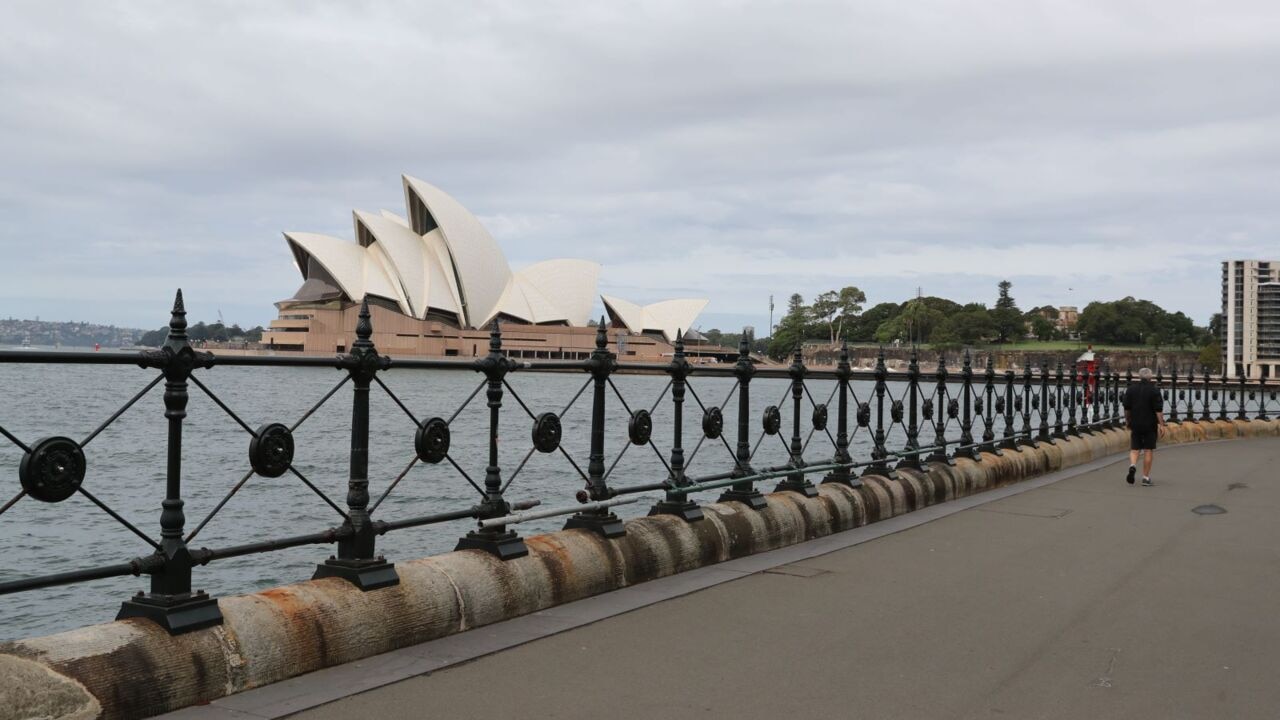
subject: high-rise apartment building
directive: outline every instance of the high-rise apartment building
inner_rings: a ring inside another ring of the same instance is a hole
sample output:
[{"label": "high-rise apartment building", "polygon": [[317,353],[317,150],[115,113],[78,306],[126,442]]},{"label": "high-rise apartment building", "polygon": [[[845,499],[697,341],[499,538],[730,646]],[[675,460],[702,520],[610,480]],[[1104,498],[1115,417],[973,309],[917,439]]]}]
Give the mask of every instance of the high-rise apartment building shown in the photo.
[{"label": "high-rise apartment building", "polygon": [[1223,366],[1229,378],[1243,377],[1252,379],[1280,377],[1280,261],[1234,260],[1222,262],[1222,344]]}]

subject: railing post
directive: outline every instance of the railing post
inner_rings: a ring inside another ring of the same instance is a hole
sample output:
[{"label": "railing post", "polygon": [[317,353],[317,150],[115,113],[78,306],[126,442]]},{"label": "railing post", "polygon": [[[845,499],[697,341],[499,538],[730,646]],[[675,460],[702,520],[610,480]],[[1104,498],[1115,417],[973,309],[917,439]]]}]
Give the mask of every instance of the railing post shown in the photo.
[{"label": "railing post", "polygon": [[803,447],[803,440],[801,436],[801,408],[805,390],[804,379],[806,372],[801,351],[798,347],[794,352],[793,362],[789,369],[789,374],[792,380],[791,391],[793,402],[793,432],[789,446],[789,466],[797,471],[786,476],[776,487],[776,491],[788,490],[797,492],[807,497],[818,497],[818,490],[802,471],[806,464],[802,457]]},{"label": "railing post", "polygon": [[[1133,385],[1133,375],[1132,368],[1126,370],[1125,376],[1124,389],[1119,395],[1122,407],[1124,399],[1128,394]],[[1126,418],[1123,423],[1127,428],[1130,424]],[[1124,417],[1124,411],[1120,409],[1120,416]]]},{"label": "railing post", "polygon": [[[750,348],[745,330],[740,340],[738,358],[734,370],[738,385],[737,436],[736,440],[734,477],[744,477],[754,474],[751,466],[750,415],[750,384],[756,368],[750,357]],[[763,494],[749,480],[733,485],[718,498],[719,502],[734,501],[740,502],[758,511],[767,507],[767,501]],[[847,366],[847,347],[842,355]],[[840,412],[844,412],[844,399],[842,395]],[[844,419],[842,414],[841,421],[843,427]]]},{"label": "railing post", "polygon": [[1018,441],[1020,445],[1034,447],[1038,447],[1033,431],[1031,420],[1032,401],[1034,393],[1032,381],[1033,377],[1029,358],[1024,358],[1023,383],[1022,406],[1022,421],[1021,436]]},{"label": "railing post", "polygon": [[1054,393],[1051,397],[1051,404],[1053,405],[1055,420],[1054,418],[1053,438],[1058,439],[1065,438],[1063,420],[1063,390],[1064,370],[1062,361],[1059,360],[1056,368]]},{"label": "railing post", "polygon": [[[510,513],[512,507],[504,500],[498,450],[500,413],[503,397],[504,377],[518,365],[502,351],[501,328],[496,318],[492,324],[488,354],[474,362],[474,367],[485,375],[487,382],[486,400],[489,411],[489,456],[484,483],[484,498],[480,506],[479,520],[502,517]],[[516,532],[502,524],[468,532],[456,545],[455,550],[475,549],[482,550],[504,560],[508,560],[526,556],[528,552],[526,545]]]},{"label": "railing post", "polygon": [[150,619],[163,627],[172,635],[221,624],[223,619],[216,600],[202,590],[192,591],[192,569],[195,563],[184,539],[185,514],[181,490],[183,422],[188,402],[187,382],[196,367],[210,367],[213,357],[207,353],[197,353],[190,346],[186,332],[187,323],[182,291],[177,290],[165,345],[160,350],[141,353],[140,365],[161,369],[165,377],[164,406],[168,423],[166,493],[160,517],[161,538],[159,551],[163,564],[150,574],[151,593],[138,592],[134,597],[122,603],[116,619],[140,617]]},{"label": "railing post", "polygon": [[1113,423],[1115,427],[1123,427],[1126,425],[1122,411],[1122,404],[1121,389],[1120,385],[1121,377],[1117,371],[1112,371],[1112,391],[1110,397],[1111,402]]},{"label": "railing post", "polygon": [[701,508],[677,488],[685,484],[683,439],[683,407],[686,390],[687,377],[692,371],[686,357],[683,340],[683,329],[677,332],[672,361],[668,366],[667,371],[672,379],[673,425],[673,443],[669,463],[672,475],[670,482],[672,487],[666,491],[664,499],[655,504],[650,510],[649,515],[673,514],[689,522],[702,520],[704,516]]},{"label": "railing post", "polygon": [[922,470],[919,451],[918,400],[919,375],[918,350],[913,346],[907,371],[908,379],[907,395],[909,399],[908,404],[908,422],[906,430],[906,442],[901,458],[894,469],[907,469]]},{"label": "railing post", "polygon": [[[1080,437],[1080,432],[1077,426],[1077,409],[1079,397],[1079,369],[1073,365],[1071,369],[1070,379],[1068,405],[1069,411],[1067,429],[1067,434],[1071,436]],[[1087,416],[1085,420],[1087,423]]]},{"label": "railing post", "polygon": [[1203,399],[1200,419],[1204,422],[1208,422],[1212,420],[1212,411],[1210,399],[1210,389],[1211,375],[1208,368],[1202,366],[1202,370],[1203,378],[1202,382],[1203,388]]},{"label": "railing post", "polygon": [[885,444],[886,436],[884,429],[884,400],[886,392],[887,371],[883,346],[881,346],[878,353],[876,366],[874,370],[876,405],[876,425],[873,435],[872,463],[864,468],[862,476],[871,475],[888,476],[891,471],[886,461],[888,454]]},{"label": "railing post", "polygon": [[983,418],[984,416],[983,444],[978,450],[998,455],[1003,454],[995,442],[994,419],[995,390],[994,385],[995,375],[993,365],[993,355],[989,352],[984,373],[984,385],[983,394],[985,398]]},{"label": "railing post", "polygon": [[1239,376],[1238,387],[1238,410],[1236,419],[1241,420],[1248,420],[1246,405],[1246,380],[1243,373]]},{"label": "railing post", "polygon": [[1019,444],[1016,438],[1014,396],[1015,373],[1011,368],[1004,372],[1005,386],[1004,405],[1003,409],[1004,417],[1004,431],[1000,448],[1018,450]]},{"label": "railing post", "polygon": [[1048,400],[1049,396],[1048,383],[1049,375],[1047,361],[1042,359],[1040,367],[1040,390],[1038,407],[1039,421],[1037,440],[1054,444],[1050,431],[1050,426],[1048,420],[1049,413]]},{"label": "railing post", "polygon": [[981,455],[979,449],[975,447],[972,432],[972,381],[973,375],[970,350],[966,348],[963,355],[962,376],[962,398],[961,435],[959,445],[955,453],[956,457],[967,457],[976,461],[981,461]]},{"label": "railing post", "polygon": [[1225,366],[1220,377],[1220,390],[1221,394],[1219,406],[1219,421],[1228,421],[1227,407],[1228,380],[1225,374]]},{"label": "railing post", "polygon": [[1171,412],[1169,420],[1174,423],[1181,423],[1179,412],[1178,380],[1177,363],[1175,362],[1171,369]]},{"label": "railing post", "polygon": [[[848,420],[848,387],[852,372],[846,340],[842,346],[836,369],[838,388],[836,452],[833,458],[833,463],[852,464],[852,458],[848,450],[849,443]],[[841,483],[855,488],[863,484],[848,466],[835,469],[825,476],[823,483]]]},{"label": "railing post", "polygon": [[1196,388],[1196,365],[1193,364],[1187,371],[1187,420],[1189,424],[1196,419],[1196,393],[1199,392]]},{"label": "railing post", "polygon": [[1094,364],[1091,382],[1089,371],[1086,367],[1085,373],[1086,383],[1091,400],[1090,405],[1091,417],[1090,432],[1094,433],[1102,429],[1101,423],[1102,415],[1100,409],[1100,402],[1103,397],[1103,391],[1100,366]]},{"label": "railing post", "polygon": [[344,521],[345,537],[339,540],[337,555],[318,565],[312,579],[338,576],[366,591],[399,584],[399,577],[393,565],[375,554],[376,530],[368,513],[369,495],[368,487],[369,407],[370,387],[378,371],[389,366],[389,359],[379,355],[371,339],[372,329],[367,300],[361,303],[356,328],[356,338],[347,354],[340,358],[338,365],[349,373],[353,388],[353,398],[350,443],[348,491],[347,495],[348,519]]},{"label": "railing post", "polygon": [[[610,499],[610,492],[605,479],[605,433],[607,385],[609,376],[616,368],[616,357],[609,351],[605,320],[602,316],[597,327],[595,347],[585,365],[586,370],[592,375],[593,395],[587,489],[588,500],[601,501]],[[608,507],[575,513],[566,522],[565,529],[581,528],[596,532],[607,538],[623,537],[626,533],[623,523]]]},{"label": "railing post", "polygon": [[1267,377],[1260,378],[1259,391],[1259,411],[1256,419],[1265,421],[1270,420],[1266,409],[1267,397],[1267,390],[1266,385]]},{"label": "railing post", "polygon": [[945,434],[947,421],[950,413],[950,408],[947,398],[948,393],[947,384],[948,375],[945,360],[945,354],[940,353],[935,374],[936,383],[935,392],[935,415],[933,449],[927,458],[927,462],[938,462],[954,466],[954,461],[948,453]]},{"label": "railing post", "polygon": [[1201,374],[1205,376],[1201,381],[1201,386],[1203,394],[1201,398],[1201,420],[1204,424],[1213,419],[1213,408],[1208,400],[1208,395],[1210,395],[1210,389],[1208,389],[1208,383],[1210,383],[1210,374],[1205,366],[1201,364]]}]

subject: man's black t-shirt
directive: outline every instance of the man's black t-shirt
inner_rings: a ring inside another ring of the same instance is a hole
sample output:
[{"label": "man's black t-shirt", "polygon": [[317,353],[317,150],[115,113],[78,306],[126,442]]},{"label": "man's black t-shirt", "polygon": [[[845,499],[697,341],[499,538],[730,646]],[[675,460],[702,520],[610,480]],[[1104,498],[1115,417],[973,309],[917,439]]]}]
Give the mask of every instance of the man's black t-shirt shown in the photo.
[{"label": "man's black t-shirt", "polygon": [[1163,402],[1160,392],[1152,382],[1143,379],[1139,384],[1131,386],[1125,392],[1123,402],[1124,408],[1130,412],[1130,429],[1135,430],[1143,430],[1154,429],[1157,425],[1156,413],[1163,410]]}]

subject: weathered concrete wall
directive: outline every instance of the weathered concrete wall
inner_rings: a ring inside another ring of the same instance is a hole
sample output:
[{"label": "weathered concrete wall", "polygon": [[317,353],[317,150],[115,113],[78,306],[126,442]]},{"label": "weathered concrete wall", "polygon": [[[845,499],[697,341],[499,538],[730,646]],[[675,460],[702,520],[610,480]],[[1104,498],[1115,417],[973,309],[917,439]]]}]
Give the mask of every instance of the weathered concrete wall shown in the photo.
[{"label": "weathered concrete wall", "polygon": [[[1113,430],[974,461],[961,459],[954,468],[935,464],[926,472],[902,472],[895,478],[867,476],[861,489],[822,484],[818,498],[806,499],[788,492],[770,494],[768,509],[756,512],[734,503],[704,505],[705,521],[690,524],[669,515],[628,520],[627,536],[609,541],[582,529],[527,538],[529,557],[503,563],[480,551],[464,551],[397,563],[401,584],[364,594],[341,579],[314,580],[218,601],[226,620],[222,626],[174,637],[145,620],[125,620],[0,645],[0,718],[134,718],[152,715],[575,600],[709,564],[801,542],[1127,450],[1127,432]],[[1165,443],[1183,443],[1236,437],[1280,436],[1280,421],[1228,421],[1174,425]]]}]

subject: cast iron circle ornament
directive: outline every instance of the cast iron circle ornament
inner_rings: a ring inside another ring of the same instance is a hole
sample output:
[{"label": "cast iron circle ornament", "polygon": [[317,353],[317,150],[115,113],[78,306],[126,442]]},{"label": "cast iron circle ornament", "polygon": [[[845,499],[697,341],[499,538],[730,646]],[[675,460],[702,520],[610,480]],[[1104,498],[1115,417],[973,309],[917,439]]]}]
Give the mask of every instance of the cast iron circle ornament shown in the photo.
[{"label": "cast iron circle ornament", "polygon": [[954,419],[958,417],[959,411],[959,403],[955,398],[948,400],[947,412],[949,418]]},{"label": "cast iron circle ornament", "polygon": [[251,466],[258,475],[268,478],[276,478],[286,473],[291,465],[295,448],[292,433],[288,427],[279,423],[270,423],[259,427],[250,443],[249,456]]},{"label": "cast iron circle ornament", "polygon": [[1002,396],[996,399],[995,406],[995,412],[999,414],[1004,414],[1006,407],[1005,400]]},{"label": "cast iron circle ornament", "polygon": [[448,423],[441,417],[433,417],[420,424],[415,435],[415,450],[419,458],[423,461],[430,464],[436,464],[442,461],[447,455],[450,447],[451,433]]},{"label": "cast iron circle ornament", "polygon": [[628,434],[630,442],[636,445],[644,445],[648,443],[651,437],[653,424],[649,410],[641,409],[632,413],[631,417],[628,424]]},{"label": "cast iron circle ornament", "polygon": [[829,413],[826,404],[819,404],[814,407],[812,415],[812,424],[814,429],[818,431],[824,431],[827,426]]},{"label": "cast iron circle ornament", "polygon": [[863,402],[858,405],[856,417],[858,426],[865,428],[869,426],[871,417],[871,409],[869,403]]},{"label": "cast iron circle ornament", "polygon": [[704,414],[702,420],[702,429],[706,438],[715,440],[720,437],[723,429],[723,415],[718,407],[710,407]]},{"label": "cast iron circle ornament", "polygon": [[934,409],[934,401],[930,398],[926,398],[922,404],[922,412],[924,419],[929,420],[933,419]]},{"label": "cast iron circle ornament", "polygon": [[765,433],[769,435],[775,435],[780,431],[782,419],[779,408],[775,405],[771,405],[766,408],[762,417],[762,426]]},{"label": "cast iron circle ornament", "polygon": [[57,436],[44,438],[35,443],[20,461],[19,478],[24,490],[32,497],[43,502],[54,503],[67,499],[81,486],[86,472],[85,456],[79,444],[67,437]]},{"label": "cast iron circle ornament", "polygon": [[559,447],[562,431],[560,420],[554,412],[545,412],[538,415],[535,421],[532,433],[533,446],[541,453],[552,453]]},{"label": "cast iron circle ornament", "polygon": [[1039,396],[1033,395],[1031,399],[1031,409],[1035,410],[1039,410]]},{"label": "cast iron circle ornament", "polygon": [[976,398],[974,402],[974,408],[975,414],[981,415],[983,412],[983,407],[984,407],[982,398]]},{"label": "cast iron circle ornament", "polygon": [[897,423],[902,422],[904,414],[902,402],[901,400],[893,400],[890,409],[891,418],[892,422]]}]

